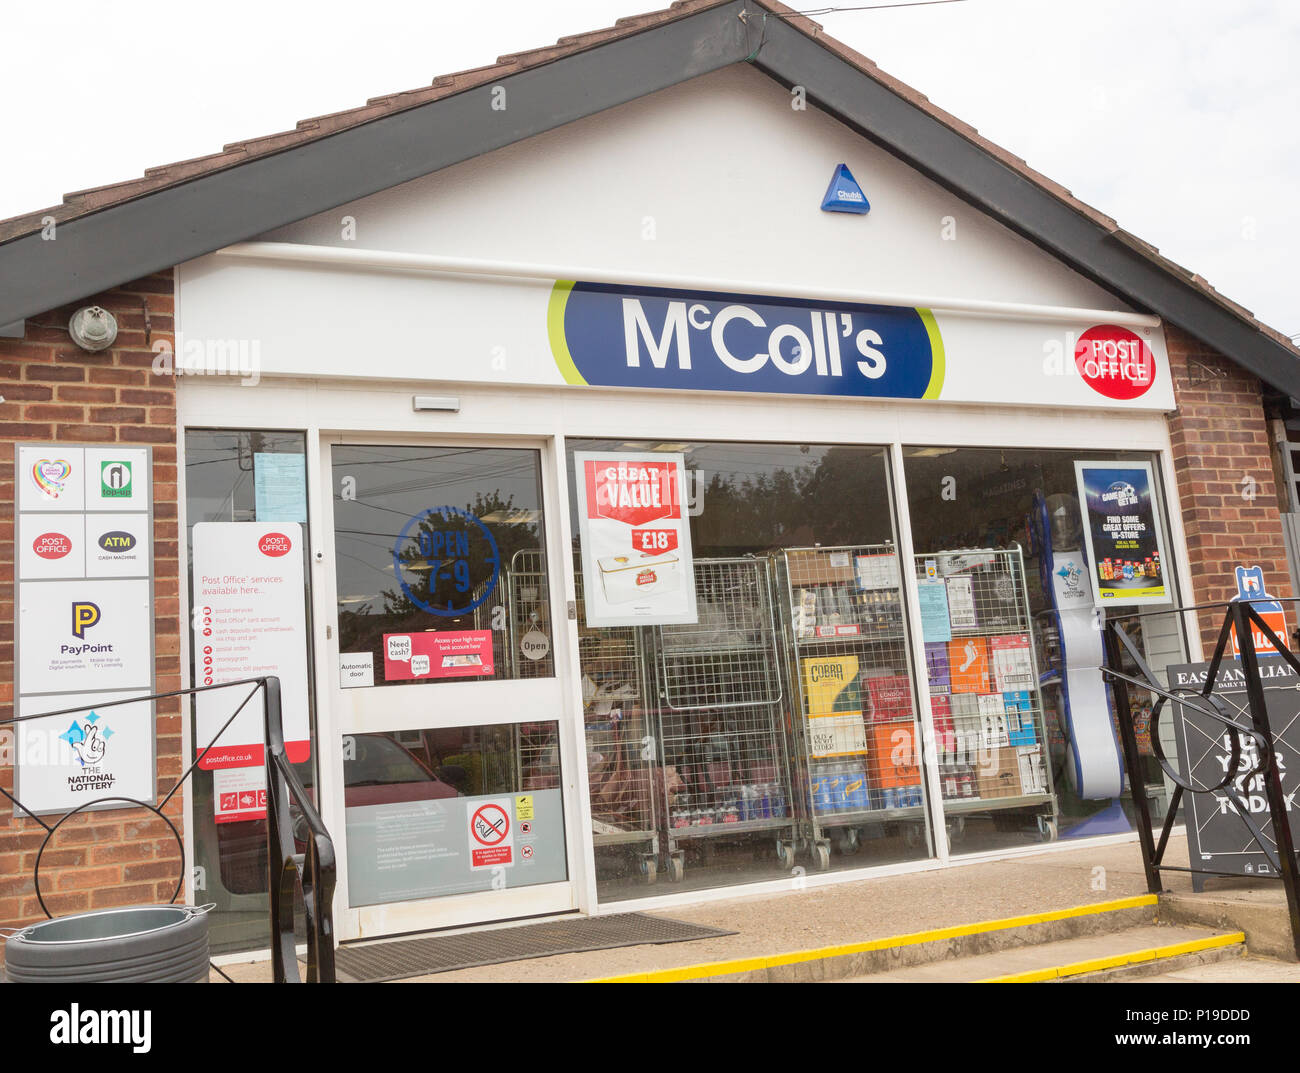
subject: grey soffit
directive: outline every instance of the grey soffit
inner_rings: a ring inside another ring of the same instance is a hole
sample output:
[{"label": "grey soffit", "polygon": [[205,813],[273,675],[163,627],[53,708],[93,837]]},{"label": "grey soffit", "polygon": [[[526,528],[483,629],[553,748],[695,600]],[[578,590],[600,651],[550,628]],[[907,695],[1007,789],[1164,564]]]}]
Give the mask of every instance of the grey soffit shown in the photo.
[{"label": "grey soffit", "polygon": [[[1300,365],[1294,351],[1118,231],[1098,223],[900,93],[881,83],[783,17],[761,18],[762,9],[751,3],[747,23],[738,18],[747,5],[737,0],[690,14],[663,13],[666,21],[523,70],[507,65],[494,81],[111,205],[58,225],[56,242],[31,233],[0,246],[0,325],[77,300],[670,86],[747,59],[782,84],[804,86],[812,102],[971,204],[1124,299],[1181,327],[1289,396],[1300,397]],[[505,86],[510,107],[493,112],[488,105],[492,85]]]}]

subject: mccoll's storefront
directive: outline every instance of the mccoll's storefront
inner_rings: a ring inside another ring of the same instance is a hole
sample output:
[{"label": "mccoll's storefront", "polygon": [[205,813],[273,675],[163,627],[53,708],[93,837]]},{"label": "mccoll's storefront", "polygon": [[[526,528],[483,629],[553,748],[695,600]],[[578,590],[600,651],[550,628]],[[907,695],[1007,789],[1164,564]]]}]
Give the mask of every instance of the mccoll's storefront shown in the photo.
[{"label": "mccoll's storefront", "polygon": [[[1187,587],[1166,414],[1174,405],[1164,329],[952,200],[826,117],[792,114],[781,88],[742,68],[646,100],[179,267],[179,356],[188,337],[259,341],[260,383],[193,375],[178,383],[192,615],[242,613],[221,583],[267,534],[286,534],[306,592],[304,658],[287,689],[343,859],[336,909],[340,939],[512,918],[893,867],[1130,828],[1119,807],[1120,761],[1100,676],[1094,590],[1168,603]],[[191,813],[195,858],[224,909],[259,908],[265,881],[256,819],[222,823],[221,795],[246,786],[237,767],[200,775]],[[868,216],[822,213],[819,197],[838,161],[848,160],[873,208]],[[1185,660],[1189,643],[1174,621],[1142,641],[1155,666]],[[1100,552],[1106,517],[1139,518],[1135,552]],[[745,203],[721,204],[709,193],[721,174],[747,175]],[[215,672],[243,678],[249,668],[235,632]],[[1102,502],[1119,481],[1136,496],[1127,508]],[[674,191],[654,162],[672,160]]]},{"label": "mccoll's storefront", "polygon": [[[1110,699],[1097,671],[1105,616],[1205,596],[1205,545],[1185,532],[1208,461],[1189,468],[1203,425],[1177,423],[1186,351],[1201,346],[968,204],[824,111],[792,109],[789,91],[749,64],[733,64],[175,266],[174,299],[182,668],[188,685],[277,673],[284,684],[286,734],[341,855],[335,915],[339,940],[577,911],[592,913],[928,867],[1131,831]],[[190,898],[217,904],[213,941],[227,951],[265,945],[266,876],[258,714],[248,710],[216,738],[187,791],[184,824]],[[1140,647],[1154,670],[1201,658],[1202,637],[1170,615],[1139,630]],[[212,692],[182,714],[184,758],[207,747],[238,701]],[[1227,461],[1272,489],[1267,445],[1252,444]],[[869,202],[869,213],[822,210],[837,185]],[[1168,797],[1147,735],[1148,785]],[[1216,404],[1200,386],[1181,415]]]}]

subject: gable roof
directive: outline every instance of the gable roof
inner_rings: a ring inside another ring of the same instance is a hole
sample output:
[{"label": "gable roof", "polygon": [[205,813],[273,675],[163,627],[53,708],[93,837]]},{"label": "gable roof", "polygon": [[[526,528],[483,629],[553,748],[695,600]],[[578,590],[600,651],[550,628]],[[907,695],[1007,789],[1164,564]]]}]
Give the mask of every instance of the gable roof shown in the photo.
[{"label": "gable roof", "polygon": [[[139,179],[69,194],[60,205],[0,222],[0,326],[213,251],[731,64],[748,62],[782,84],[804,86],[808,100],[961,198],[1124,299],[1185,329],[1288,396],[1300,398],[1300,349],[1190,272],[903,83],[887,75],[866,57],[823,33],[821,26],[774,0],[679,0],[666,10],[621,19],[611,28],[562,38],[554,45],[500,58],[494,65],[440,77],[427,87],[374,99],[359,108],[304,120],[293,130],[228,145],[220,153],[150,169]],[[485,94],[498,85],[507,91],[509,108],[493,111]],[[52,217],[58,240],[43,242],[42,230]]]}]

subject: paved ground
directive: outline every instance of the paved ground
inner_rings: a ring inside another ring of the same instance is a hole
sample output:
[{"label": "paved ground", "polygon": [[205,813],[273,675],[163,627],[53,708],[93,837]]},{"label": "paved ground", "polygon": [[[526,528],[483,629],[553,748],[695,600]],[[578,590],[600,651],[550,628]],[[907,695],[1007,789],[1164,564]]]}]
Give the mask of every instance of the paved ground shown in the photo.
[{"label": "paved ground", "polygon": [[[744,897],[657,913],[661,916],[736,930],[733,936],[659,946],[645,946],[559,956],[443,973],[418,979],[444,983],[486,981],[535,982],[570,981],[882,938],[897,934],[1063,908],[1147,893],[1139,849],[1136,842],[1121,845],[1059,849],[1034,855],[769,895]],[[267,979],[266,965],[223,966],[236,979]],[[1166,860],[1186,862],[1185,841],[1172,838]],[[1190,879],[1185,874],[1167,873],[1166,887],[1190,891]]]},{"label": "paved ground", "polygon": [[1201,965],[1147,977],[1135,982],[1150,983],[1300,983],[1300,964],[1255,957],[1248,957],[1211,964]]}]

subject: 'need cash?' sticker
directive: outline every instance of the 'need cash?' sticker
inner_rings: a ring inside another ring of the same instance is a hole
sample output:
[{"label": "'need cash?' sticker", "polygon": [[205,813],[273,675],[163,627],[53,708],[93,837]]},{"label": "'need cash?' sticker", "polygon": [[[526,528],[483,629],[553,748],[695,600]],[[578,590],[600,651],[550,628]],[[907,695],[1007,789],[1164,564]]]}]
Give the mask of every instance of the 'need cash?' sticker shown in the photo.
[{"label": "'need cash?' sticker", "polygon": [[584,589],[585,618],[588,626],[645,625],[696,622],[696,612],[689,522],[685,502],[685,462],[681,454],[595,453],[575,452]]},{"label": "'need cash?' sticker", "polygon": [[568,384],[913,399],[939,399],[944,381],[944,348],[937,324],[929,309],[846,303],[820,302],[724,293],[632,288],[594,283],[559,281],[551,294],[547,329],[555,362]]}]

